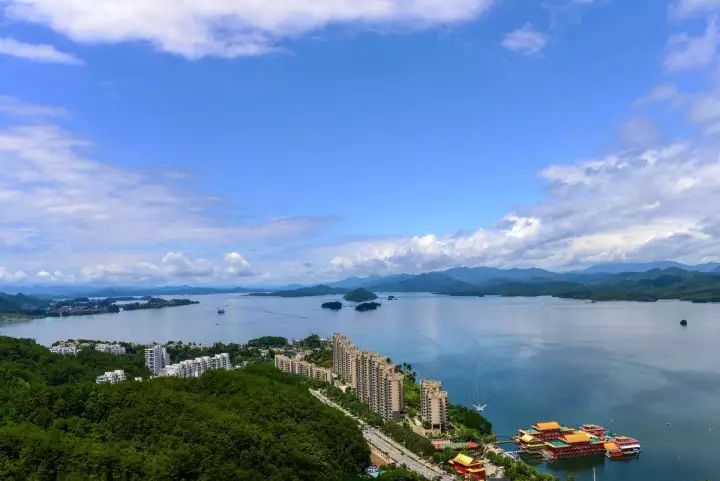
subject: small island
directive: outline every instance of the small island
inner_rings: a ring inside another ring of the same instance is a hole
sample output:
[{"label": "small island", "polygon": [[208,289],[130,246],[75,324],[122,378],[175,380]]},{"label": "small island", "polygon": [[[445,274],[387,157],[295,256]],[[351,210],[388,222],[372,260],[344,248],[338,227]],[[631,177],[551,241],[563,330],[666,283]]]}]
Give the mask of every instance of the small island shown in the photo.
[{"label": "small island", "polygon": [[366,289],[362,288],[358,288],[351,291],[344,295],[343,299],[353,302],[363,302],[372,301],[378,298],[376,294]]},{"label": "small island", "polygon": [[335,302],[327,302],[322,304],[321,307],[324,309],[328,309],[336,311],[342,309],[342,303],[337,301],[333,301]]},{"label": "small island", "polygon": [[195,301],[187,299],[175,299],[167,300],[160,298],[151,298],[144,302],[136,302],[122,305],[122,309],[126,311],[144,309],[155,309],[167,307],[185,306],[186,305],[199,304],[199,301]]},{"label": "small island", "polygon": [[374,310],[381,306],[381,304],[376,302],[365,302],[367,303],[362,303],[356,306],[354,310],[361,312],[372,310]]}]

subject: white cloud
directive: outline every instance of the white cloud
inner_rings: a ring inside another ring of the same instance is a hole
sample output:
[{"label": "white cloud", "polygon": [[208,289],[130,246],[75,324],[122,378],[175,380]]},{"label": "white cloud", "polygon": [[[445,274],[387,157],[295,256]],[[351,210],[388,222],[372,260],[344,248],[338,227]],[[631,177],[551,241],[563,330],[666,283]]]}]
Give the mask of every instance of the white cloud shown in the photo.
[{"label": "white cloud", "polygon": [[[190,192],[180,179],[171,179],[95,160],[88,155],[93,145],[53,125],[35,124],[0,129],[0,250],[3,254],[3,262],[18,269],[54,275],[54,269],[45,268],[50,264],[68,274],[64,280],[69,282],[81,266],[87,266],[77,279],[124,279],[136,275],[138,279],[159,278],[209,278],[234,273],[235,277],[251,273],[235,254],[227,267],[222,260],[204,261],[198,252],[227,252],[226,247],[240,243],[250,246],[257,252],[268,252],[279,241],[300,239],[327,225],[332,219],[296,217],[273,218],[251,222],[216,215],[213,210],[218,200]],[[154,262],[164,252],[165,258]]]},{"label": "white cloud", "polygon": [[626,145],[632,147],[648,147],[658,142],[660,138],[659,128],[656,122],[650,118],[642,117],[634,117],[623,122],[620,129],[620,139]]},{"label": "white cloud", "polygon": [[216,266],[210,261],[203,259],[192,261],[186,257],[183,253],[177,252],[169,252],[161,259],[161,266],[164,274],[172,278],[206,278],[215,276],[217,272]]},{"label": "white cloud", "polygon": [[169,0],[82,0],[64,1],[42,0],[7,0],[6,15],[13,19],[44,24],[77,41],[92,43],[111,43],[141,41],[148,42],[160,50],[193,58],[208,56],[232,57],[263,54],[278,48],[282,41],[331,25],[351,24],[370,27],[425,28],[471,20],[479,16],[491,6],[494,0],[316,0],[312,1],[298,0],[246,1],[210,0],[185,1]]},{"label": "white cloud", "polygon": [[677,86],[673,83],[668,83],[659,84],[647,94],[641,97],[634,102],[634,106],[639,107],[644,105],[665,102],[672,102],[676,101],[682,97],[682,95],[678,90]]},{"label": "white cloud", "polygon": [[9,37],[0,37],[0,54],[12,56],[38,62],[51,63],[58,63],[72,65],[81,65],[83,62],[75,56],[58,50],[54,46],[43,44],[32,44],[21,42]]},{"label": "white cloud", "polygon": [[51,282],[62,281],[66,280],[66,276],[60,271],[56,270],[52,273],[46,270],[42,270],[38,272],[37,271],[36,276],[39,280],[47,282]]},{"label": "white cloud", "polygon": [[45,118],[43,117],[63,117],[68,114],[63,108],[27,103],[10,96],[0,95],[0,112],[9,116],[16,117]]},{"label": "white cloud", "polygon": [[539,53],[545,47],[546,43],[545,35],[537,31],[533,28],[532,24],[528,22],[522,27],[507,34],[501,43],[503,47],[512,51],[530,55]]},{"label": "white cloud", "polygon": [[27,277],[26,273],[20,270],[14,271],[15,272],[10,271],[3,267],[0,267],[0,282],[5,283],[9,283],[18,282],[23,280]]},{"label": "white cloud", "polygon": [[703,92],[693,96],[693,97],[687,112],[687,119],[692,122],[700,124],[710,123],[720,119],[720,94],[713,92]]},{"label": "white cloud", "polygon": [[622,152],[599,159],[580,162],[572,165],[553,165],[543,170],[541,176],[548,181],[548,195],[539,204],[505,217],[495,229],[480,229],[472,233],[450,236],[431,234],[408,238],[356,241],[328,250],[332,259],[329,270],[339,275],[409,272],[419,272],[462,265],[485,265],[505,267],[522,267],[537,266],[556,269],[582,267],[594,263],[614,261],[672,259],[689,262],[701,262],[720,259],[720,220],[715,208],[720,185],[720,161],[714,148],[703,149],[684,144],[675,144],[660,148]]},{"label": "white cloud", "polygon": [[691,37],[684,33],[672,36],[668,41],[666,57],[664,61],[664,67],[670,71],[681,71],[705,67],[710,65],[715,61],[718,42],[720,38],[718,34],[717,22],[715,18],[709,20],[705,31],[703,35],[699,37]]},{"label": "white cloud", "polygon": [[[239,277],[248,277],[256,275],[250,269],[250,264],[243,255],[237,252],[228,253],[223,257],[224,266],[209,259],[194,259],[181,252],[169,251],[157,262],[149,261],[131,262],[115,262],[86,266],[81,271],[81,277],[83,281],[108,283],[139,282],[145,283],[156,282],[194,282],[198,283],[217,282],[231,282]],[[58,278],[58,272],[53,275],[46,272],[42,276],[49,280],[51,276]]]},{"label": "white cloud", "polygon": [[671,13],[676,16],[681,17],[688,17],[700,14],[706,14],[720,9],[720,0],[677,0],[671,7]]},{"label": "white cloud", "polygon": [[225,273],[231,276],[235,276],[240,277],[253,275],[250,264],[243,255],[237,252],[231,252],[226,254],[224,259],[226,264]]}]

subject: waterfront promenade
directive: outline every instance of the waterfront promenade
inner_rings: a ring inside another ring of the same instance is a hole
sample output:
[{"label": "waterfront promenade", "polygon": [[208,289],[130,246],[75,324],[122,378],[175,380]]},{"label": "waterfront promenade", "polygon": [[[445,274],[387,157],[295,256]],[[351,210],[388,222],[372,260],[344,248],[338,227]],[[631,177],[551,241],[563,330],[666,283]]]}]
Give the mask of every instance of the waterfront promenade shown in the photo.
[{"label": "waterfront promenade", "polygon": [[400,444],[385,435],[375,428],[366,424],[366,423],[325,396],[321,392],[314,390],[310,390],[311,394],[327,405],[337,409],[353,419],[361,425],[362,429],[362,434],[371,446],[391,459],[399,466],[403,466],[429,479],[438,479],[444,481],[456,481],[456,477],[444,471],[437,466],[421,458]]}]

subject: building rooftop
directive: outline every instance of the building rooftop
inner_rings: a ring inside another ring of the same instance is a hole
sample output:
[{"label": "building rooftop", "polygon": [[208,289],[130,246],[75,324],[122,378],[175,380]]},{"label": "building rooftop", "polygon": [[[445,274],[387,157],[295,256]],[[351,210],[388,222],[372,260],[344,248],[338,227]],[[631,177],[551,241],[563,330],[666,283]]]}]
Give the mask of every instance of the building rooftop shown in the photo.
[{"label": "building rooftop", "polygon": [[540,422],[535,425],[536,428],[541,431],[554,430],[560,429],[561,427],[559,423],[555,421],[550,421],[552,422]]}]

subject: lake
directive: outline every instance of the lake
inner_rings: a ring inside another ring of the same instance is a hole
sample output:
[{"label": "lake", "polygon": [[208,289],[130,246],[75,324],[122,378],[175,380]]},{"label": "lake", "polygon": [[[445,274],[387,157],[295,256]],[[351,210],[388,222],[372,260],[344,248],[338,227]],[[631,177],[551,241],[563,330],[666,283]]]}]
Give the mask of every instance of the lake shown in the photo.
[{"label": "lake", "polygon": [[[638,303],[624,302],[590,303],[549,298],[484,298],[446,297],[427,294],[397,294],[398,301],[385,301],[379,310],[361,313],[345,308],[337,313],[319,308],[321,303],[338,296],[290,299],[229,294],[190,297],[200,301],[199,305],[101,315],[42,319],[0,326],[0,335],[34,338],[45,345],[66,338],[122,340],[144,343],[178,340],[206,343],[217,341],[243,342],[265,334],[299,338],[315,332],[327,338],[337,331],[348,334],[356,345],[389,355],[395,362],[410,362],[420,377],[440,379],[454,403],[488,403],[486,413],[501,436],[509,436],[539,420],[557,420],[565,424],[600,423],[612,431],[639,438],[644,448],[640,458],[627,461],[598,460],[595,464],[598,481],[681,481],[720,480],[720,305],[679,302]],[[572,471],[576,480],[591,480],[593,464],[582,461],[544,466],[563,478]],[[227,305],[225,315],[217,315],[216,308]],[[688,328],[681,328],[680,319],[688,319]]]}]

